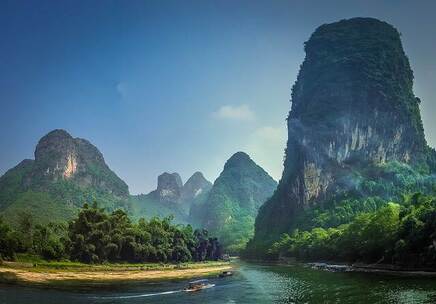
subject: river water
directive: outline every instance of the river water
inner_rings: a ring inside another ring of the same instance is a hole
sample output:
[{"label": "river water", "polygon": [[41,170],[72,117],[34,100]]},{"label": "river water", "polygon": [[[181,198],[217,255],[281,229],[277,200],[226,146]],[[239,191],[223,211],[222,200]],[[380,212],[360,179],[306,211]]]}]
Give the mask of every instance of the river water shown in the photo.
[{"label": "river water", "polygon": [[312,269],[303,265],[281,266],[262,265],[241,263],[234,276],[221,279],[217,278],[210,280],[217,286],[195,293],[186,293],[181,291],[186,285],[188,281],[183,281],[126,286],[117,289],[95,290],[67,291],[21,287],[10,285],[0,285],[0,303],[14,304],[23,303],[41,304],[112,303],[124,303],[128,304],[141,303],[221,303],[353,303],[436,303],[436,279],[426,278],[413,278],[364,273],[335,273]]}]

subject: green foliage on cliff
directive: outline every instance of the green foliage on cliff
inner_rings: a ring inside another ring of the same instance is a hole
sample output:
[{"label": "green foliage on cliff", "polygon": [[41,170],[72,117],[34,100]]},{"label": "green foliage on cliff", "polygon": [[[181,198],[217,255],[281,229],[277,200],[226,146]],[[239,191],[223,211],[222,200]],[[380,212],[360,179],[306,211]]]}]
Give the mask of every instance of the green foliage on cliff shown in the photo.
[{"label": "green foliage on cliff", "polygon": [[254,230],[254,219],[257,214],[259,208],[272,194],[276,187],[277,183],[260,167],[252,161],[248,155],[242,152],[238,152],[231,157],[226,163],[222,172],[215,182],[205,202],[199,206],[195,212],[190,212],[196,216],[201,226],[205,227],[215,235],[219,237],[228,252],[235,253],[240,251],[245,245],[249,238],[253,236]]},{"label": "green foliage on cliff", "polygon": [[[412,124],[417,134],[423,134],[423,128],[419,110],[419,100],[413,95],[413,74],[407,57],[404,52],[398,31],[392,26],[385,22],[369,18],[354,18],[320,26],[305,44],[306,59],[301,68],[299,79],[293,90],[292,101],[298,101],[295,110],[295,115],[302,114],[302,119],[307,118],[325,121],[326,118],[333,119],[348,111],[351,99],[362,101],[366,99],[366,95],[371,95],[368,101],[381,111],[392,110],[401,115],[403,121]],[[347,95],[351,89],[352,98],[340,98],[332,103],[318,103],[312,108],[311,99],[315,102],[318,97],[317,90],[321,88],[335,88]],[[354,110],[369,106],[364,104],[353,103]],[[304,89],[299,89],[300,83],[304,83]]]},{"label": "green foliage on cliff", "polygon": [[326,201],[319,205],[304,211],[296,217],[295,221],[291,228],[308,229],[316,227],[328,228],[351,222],[358,214],[366,212],[373,212],[386,205],[389,200],[402,201],[404,197],[418,191],[425,193],[436,193],[436,184],[434,176],[427,174],[423,174],[409,165],[395,161],[391,162],[375,165],[368,165],[360,170],[356,170],[353,176],[347,176],[348,187],[343,186],[331,199]]},{"label": "green foliage on cliff", "polygon": [[340,226],[326,229],[317,227],[307,231],[296,230],[290,234],[284,234],[278,242],[274,243],[270,250],[271,255],[293,256],[301,259],[310,260],[326,259],[331,260],[345,260],[351,262],[357,261],[370,263],[379,262],[397,264],[403,266],[436,268],[436,196],[427,196],[417,193],[406,198],[401,204],[390,203],[374,212],[361,213],[350,222]]},{"label": "green foliage on cliff", "polygon": [[62,180],[44,183],[43,187],[40,183],[31,183],[25,186],[25,179],[22,172],[25,169],[16,167],[3,176],[0,184],[5,190],[0,192],[0,213],[8,223],[15,225],[17,216],[22,211],[33,214],[36,222],[41,223],[46,223],[50,221],[62,222],[70,219],[85,202],[90,201],[99,201],[106,208],[110,210],[114,210],[118,208],[123,208],[127,210],[129,206],[126,198],[121,198],[104,191],[99,190],[93,187],[82,187],[76,183],[70,180]]},{"label": "green foliage on cliff", "polygon": [[[376,165],[368,165],[354,172],[353,176],[347,175],[345,181],[347,185],[341,185],[330,199],[300,212],[295,216],[286,233],[292,235],[298,232],[302,236],[308,236],[308,231],[336,233],[338,227],[351,223],[359,218],[365,217],[369,214],[374,214],[388,205],[390,201],[398,202],[402,207],[410,204],[410,199],[416,191],[420,191],[425,195],[434,195],[436,191],[436,183],[434,175],[428,173],[427,169],[422,171],[407,164],[395,161]],[[261,252],[265,258],[275,258],[266,252],[271,248],[271,243],[263,243],[252,239],[244,254],[248,256],[257,256]],[[272,226],[275,219],[271,219]],[[322,258],[330,258],[326,256]]]}]

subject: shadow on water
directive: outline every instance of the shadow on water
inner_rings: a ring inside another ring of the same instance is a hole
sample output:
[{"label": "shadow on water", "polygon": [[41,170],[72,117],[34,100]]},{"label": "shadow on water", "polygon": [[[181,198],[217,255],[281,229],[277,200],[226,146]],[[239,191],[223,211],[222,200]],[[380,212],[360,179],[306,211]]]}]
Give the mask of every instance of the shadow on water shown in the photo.
[{"label": "shadow on water", "polygon": [[64,291],[23,287],[8,285],[0,285],[0,303],[16,304],[20,303],[42,303],[46,304],[55,303],[125,303],[129,304],[142,303],[277,303],[415,303],[436,303],[436,280],[428,278],[407,278],[365,273],[334,273],[311,269],[300,264],[285,266],[241,263],[234,276],[221,279],[216,277],[210,281],[217,286],[194,293],[187,293],[182,291],[188,281],[179,281],[128,286],[110,290],[95,289],[76,291]]}]

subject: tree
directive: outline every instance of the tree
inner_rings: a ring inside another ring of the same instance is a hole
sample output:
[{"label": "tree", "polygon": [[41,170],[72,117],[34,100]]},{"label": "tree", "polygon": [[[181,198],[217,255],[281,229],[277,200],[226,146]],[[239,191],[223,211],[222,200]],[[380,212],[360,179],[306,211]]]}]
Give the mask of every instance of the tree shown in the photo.
[{"label": "tree", "polygon": [[18,246],[18,242],[17,240],[13,235],[12,231],[9,226],[5,223],[4,223],[2,218],[0,216],[0,260],[4,259],[8,260],[12,260],[15,258],[15,254]]}]

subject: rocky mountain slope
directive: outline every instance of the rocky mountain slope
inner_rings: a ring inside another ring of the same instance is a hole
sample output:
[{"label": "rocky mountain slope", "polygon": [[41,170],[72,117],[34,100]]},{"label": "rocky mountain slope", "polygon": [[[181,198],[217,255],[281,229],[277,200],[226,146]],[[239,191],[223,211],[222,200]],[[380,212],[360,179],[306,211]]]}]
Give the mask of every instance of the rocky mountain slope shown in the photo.
[{"label": "rocky mountain slope", "polygon": [[201,172],[195,172],[186,182],[183,187],[181,197],[182,202],[185,202],[185,209],[189,210],[191,206],[186,204],[187,203],[191,203],[199,200],[203,197],[208,194],[212,187],[212,183],[205,179],[205,178]]},{"label": "rocky mountain slope", "polygon": [[199,204],[194,204],[191,210],[191,221],[197,223],[199,227],[204,227],[209,230],[212,234],[218,236],[221,242],[231,252],[236,252],[245,246],[246,241],[253,235],[254,221],[260,206],[270,197],[276,188],[277,184],[271,177],[246,154],[242,152],[237,152],[227,161],[222,172],[215,182],[207,197],[204,201]]},{"label": "rocky mountain slope", "polygon": [[25,160],[5,173],[0,179],[0,212],[7,220],[14,222],[18,214],[24,211],[34,216],[36,221],[55,221],[69,218],[73,215],[77,207],[81,207],[83,203],[98,200],[102,206],[112,209],[119,207],[125,207],[129,194],[128,187],[107,165],[102,155],[96,147],[86,140],[78,138],[74,138],[64,130],[54,130],[41,138],[36,147],[34,160]]},{"label": "rocky mountain slope", "polygon": [[151,198],[160,202],[172,202],[176,203],[180,201],[183,187],[183,183],[181,178],[178,173],[169,173],[165,172],[158,176],[158,180],[157,189],[153,191],[149,194]]},{"label": "rocky mountain slope", "polygon": [[145,195],[132,196],[131,200],[131,206],[136,217],[141,217],[150,218],[154,216],[160,216],[160,217],[172,215],[177,223],[189,223],[189,212],[192,205],[201,203],[210,190],[212,186],[210,182],[206,180],[201,172],[195,172],[184,185],[181,178],[178,173],[169,173],[165,172],[158,176],[158,180],[157,189]]},{"label": "rocky mountain slope", "polygon": [[398,31],[389,24],[370,18],[354,18],[320,26],[305,44],[306,56],[292,90],[292,107],[288,117],[288,139],[285,155],[284,171],[277,190],[271,199],[262,207],[256,220],[256,231],[254,240],[250,244],[250,249],[261,251],[282,233],[297,228],[310,227],[311,220],[316,219],[319,226],[331,226],[347,222],[355,213],[376,208],[385,201],[411,191],[434,191],[435,151],[426,145],[419,109],[420,100],[413,94],[413,73],[403,49]]}]

